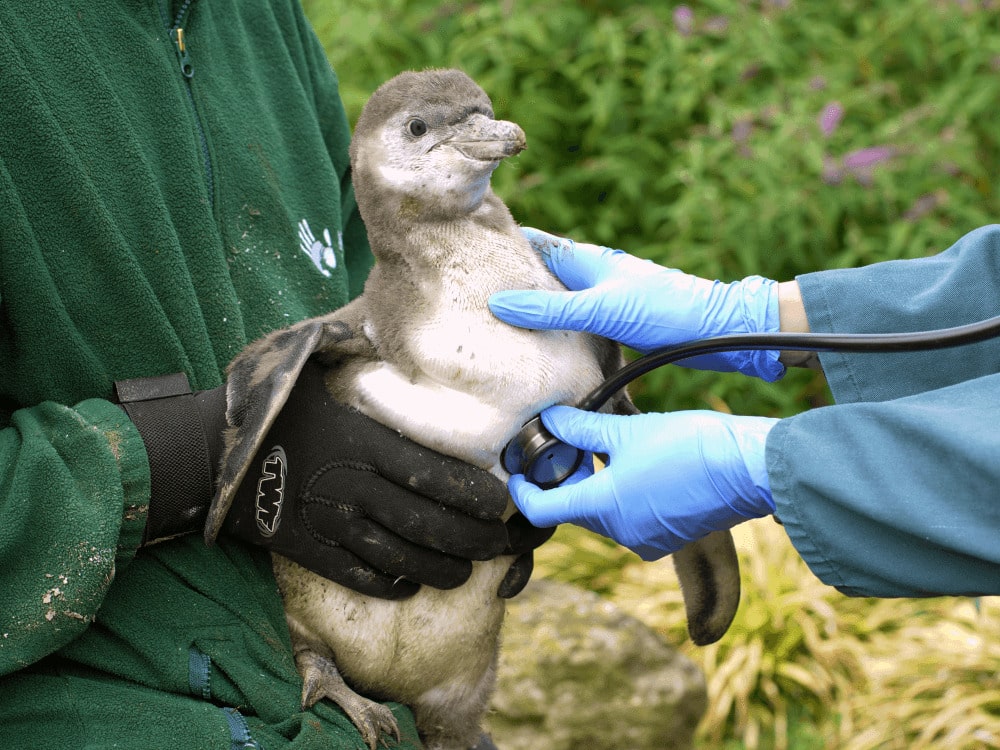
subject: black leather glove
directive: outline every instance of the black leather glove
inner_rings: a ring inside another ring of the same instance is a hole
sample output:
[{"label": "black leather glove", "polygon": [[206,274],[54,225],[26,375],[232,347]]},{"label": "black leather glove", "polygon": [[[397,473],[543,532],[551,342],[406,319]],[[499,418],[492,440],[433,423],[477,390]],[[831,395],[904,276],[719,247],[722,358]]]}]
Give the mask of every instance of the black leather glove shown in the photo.
[{"label": "black leather glove", "polygon": [[[222,531],[279,553],[315,572],[362,593],[385,598],[404,598],[416,592],[421,584],[450,589],[468,580],[472,560],[490,559],[505,552],[519,556],[497,594],[510,597],[523,589],[532,568],[531,550],[549,536],[552,530],[536,530],[517,514],[511,521],[511,534],[499,519],[507,503],[507,487],[489,473],[422,447],[369,418],[332,400],[322,381],[323,367],[308,363],[241,485]],[[152,487],[145,544],[201,529],[211,499],[225,420],[225,387],[192,394],[183,374],[116,383],[120,402],[138,427],[149,453]]]},{"label": "black leather glove", "polygon": [[334,401],[323,383],[324,368],[312,362],[305,364],[289,397],[240,486],[222,531],[273,550],[324,576],[364,593],[385,598],[401,598],[415,593],[421,583],[448,589],[464,583],[472,571],[471,561],[491,559],[504,552],[508,539],[501,517],[509,499],[505,485],[491,474],[423,447],[357,411]]}]

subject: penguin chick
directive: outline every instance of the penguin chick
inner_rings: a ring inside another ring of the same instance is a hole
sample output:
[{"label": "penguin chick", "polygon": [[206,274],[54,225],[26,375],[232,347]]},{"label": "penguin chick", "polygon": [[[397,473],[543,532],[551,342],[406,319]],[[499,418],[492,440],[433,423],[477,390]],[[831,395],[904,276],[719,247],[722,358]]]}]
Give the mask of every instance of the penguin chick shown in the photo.
[{"label": "penguin chick", "polygon": [[[205,530],[210,542],[219,531],[237,486],[308,357],[315,355],[327,366],[326,385],[332,396],[426,446],[463,459],[506,479],[499,454],[523,423],[551,404],[576,403],[623,363],[618,344],[583,333],[516,329],[491,315],[486,300],[495,291],[520,288],[565,289],[524,238],[508,210],[490,188],[490,177],[501,160],[525,148],[525,135],[515,123],[495,120],[489,98],[467,75],[454,69],[403,73],[384,84],[371,96],[358,121],[350,150],[356,199],[377,261],[360,296],[344,308],[261,339],[240,355],[230,367],[227,416],[231,423],[218,491]],[[507,556],[474,564],[471,578],[459,588],[444,591],[425,586],[411,598],[393,602],[365,596],[316,575],[278,555],[272,555],[298,665],[304,680],[303,703],[306,707],[327,696],[345,710],[374,750],[381,733],[396,733],[396,723],[385,707],[364,696],[410,705],[422,738],[429,750],[465,750],[475,743],[494,685],[504,602],[496,593],[514,558]],[[726,531],[693,544],[675,555],[693,639],[701,644],[716,640],[728,629],[739,599],[739,570],[731,538]],[[610,405],[618,413],[637,412],[623,392]]]}]

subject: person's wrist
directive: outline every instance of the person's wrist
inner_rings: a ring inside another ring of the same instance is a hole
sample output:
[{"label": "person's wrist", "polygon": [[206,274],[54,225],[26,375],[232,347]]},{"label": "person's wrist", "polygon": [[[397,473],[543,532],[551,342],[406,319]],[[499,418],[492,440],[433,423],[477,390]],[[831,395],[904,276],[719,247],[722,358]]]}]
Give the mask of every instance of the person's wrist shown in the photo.
[{"label": "person's wrist", "polygon": [[[790,333],[810,333],[810,327],[800,289],[796,280],[779,283],[778,288],[780,331]],[[780,362],[787,367],[800,367],[820,370],[821,366],[816,352],[802,351],[785,351],[780,354]]]},{"label": "person's wrist", "polygon": [[126,413],[137,429],[145,445],[150,476],[150,494],[143,545],[197,531],[202,528],[214,490],[217,466],[222,452],[222,433],[225,426],[226,394],[224,385],[211,390],[193,393],[183,372],[170,375],[124,380],[115,383],[117,403]]},{"label": "person's wrist", "polygon": [[796,280],[778,283],[778,302],[779,330],[783,332],[800,333],[809,333],[810,328],[799,286]]}]

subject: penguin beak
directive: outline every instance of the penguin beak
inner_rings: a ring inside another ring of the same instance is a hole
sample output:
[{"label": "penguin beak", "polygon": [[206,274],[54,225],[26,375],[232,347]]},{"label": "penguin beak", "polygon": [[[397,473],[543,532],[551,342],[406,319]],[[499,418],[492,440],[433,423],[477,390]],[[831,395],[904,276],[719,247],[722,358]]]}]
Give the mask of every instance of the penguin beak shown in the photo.
[{"label": "penguin beak", "polygon": [[500,120],[495,120],[479,113],[475,113],[455,126],[455,133],[443,143],[456,149],[468,159],[487,162],[496,162],[520,152],[526,148],[526,138],[522,129],[516,123]]}]

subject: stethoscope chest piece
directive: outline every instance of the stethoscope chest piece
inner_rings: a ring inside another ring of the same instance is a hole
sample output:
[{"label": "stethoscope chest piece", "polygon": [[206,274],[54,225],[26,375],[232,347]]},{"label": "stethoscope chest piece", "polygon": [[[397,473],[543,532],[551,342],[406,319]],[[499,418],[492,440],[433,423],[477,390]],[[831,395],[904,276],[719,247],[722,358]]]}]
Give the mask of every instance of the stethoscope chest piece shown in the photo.
[{"label": "stethoscope chest piece", "polygon": [[505,448],[501,456],[503,467],[511,474],[524,474],[527,480],[543,489],[556,487],[575,472],[582,463],[584,452],[557,439],[543,425],[540,416],[536,416],[522,426],[520,430]]}]

